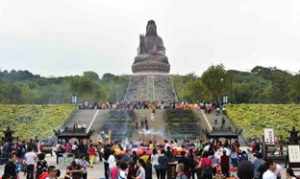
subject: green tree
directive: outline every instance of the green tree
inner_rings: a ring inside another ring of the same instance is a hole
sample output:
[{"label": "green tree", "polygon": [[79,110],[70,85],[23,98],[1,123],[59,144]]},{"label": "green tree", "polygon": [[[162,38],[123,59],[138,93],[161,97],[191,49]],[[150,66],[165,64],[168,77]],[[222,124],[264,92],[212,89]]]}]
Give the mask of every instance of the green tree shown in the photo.
[{"label": "green tree", "polygon": [[173,75],[172,78],[172,82],[174,85],[175,90],[177,94],[178,100],[183,101],[188,101],[192,100],[191,93],[191,89],[194,84],[195,81],[199,79],[198,78],[195,74],[191,73],[192,74],[182,75]]},{"label": "green tree", "polygon": [[220,101],[222,96],[225,95],[226,89],[230,83],[229,82],[228,77],[225,70],[223,65],[221,64],[222,65],[211,66],[203,73],[201,79],[203,83],[208,91],[213,100],[218,101]]},{"label": "green tree", "polygon": [[75,77],[71,80],[71,84],[70,84],[73,95],[77,95],[78,96],[83,100],[98,100],[97,97],[101,95],[97,94],[99,93],[99,87],[95,81],[90,79],[90,78],[83,76],[81,77]]},{"label": "green tree", "polygon": [[200,78],[196,80],[192,80],[187,83],[187,87],[185,95],[185,99],[186,99],[191,102],[200,102],[198,101],[203,100],[210,101],[211,99],[210,94],[208,92],[206,88],[203,84]]},{"label": "green tree", "polygon": [[300,73],[299,73],[292,77],[291,81],[290,79],[289,90],[289,97],[291,101],[296,103],[300,103]]},{"label": "green tree", "polygon": [[285,73],[282,73],[278,71],[274,71],[272,75],[272,102],[275,103],[287,103],[289,100],[289,84],[290,78],[291,76]]},{"label": "green tree", "polygon": [[84,77],[90,80],[94,81],[98,81],[99,79],[99,77],[97,73],[92,71],[87,71],[83,73],[83,77]]},{"label": "green tree", "polygon": [[102,76],[102,80],[105,81],[110,81],[114,80],[115,77],[116,76],[110,73],[106,73]]}]

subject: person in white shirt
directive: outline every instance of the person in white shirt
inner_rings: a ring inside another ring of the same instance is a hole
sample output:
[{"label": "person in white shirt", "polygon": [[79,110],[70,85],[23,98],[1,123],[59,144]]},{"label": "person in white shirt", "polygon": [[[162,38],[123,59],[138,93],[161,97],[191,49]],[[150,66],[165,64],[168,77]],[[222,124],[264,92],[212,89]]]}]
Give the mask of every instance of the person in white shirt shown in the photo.
[{"label": "person in white shirt", "polygon": [[133,178],[135,179],[146,179],[146,174],[145,169],[146,165],[144,161],[145,160],[139,159],[137,163],[138,167],[138,171],[137,172],[136,177]]},{"label": "person in white shirt", "polygon": [[285,173],[284,169],[283,168],[283,167],[276,163],[275,166],[276,164],[276,168],[274,172],[277,177],[281,178]]},{"label": "person in white shirt", "polygon": [[29,179],[34,179],[34,167],[36,163],[37,159],[37,155],[33,150],[32,148],[28,148],[28,152],[25,155],[26,172],[26,178]]},{"label": "person in white shirt", "polygon": [[120,162],[119,167],[119,174],[118,179],[127,179],[127,169],[128,167],[126,162]]},{"label": "person in white shirt", "polygon": [[276,163],[275,163],[271,160],[269,161],[266,162],[267,169],[268,167],[267,171],[265,171],[263,175],[263,179],[277,179],[277,177],[275,173],[276,169]]},{"label": "person in white shirt", "polygon": [[113,167],[117,166],[116,165],[116,159],[113,153],[109,155],[107,162],[109,166],[110,171]]},{"label": "person in white shirt", "polygon": [[204,146],[206,147],[202,148],[204,149],[202,150],[208,152],[210,149],[210,144],[208,144]]},{"label": "person in white shirt", "polygon": [[151,157],[151,161],[152,165],[155,170],[157,178],[159,178],[160,174],[159,173],[159,161],[158,159],[160,155],[156,149],[153,149],[153,151]]}]

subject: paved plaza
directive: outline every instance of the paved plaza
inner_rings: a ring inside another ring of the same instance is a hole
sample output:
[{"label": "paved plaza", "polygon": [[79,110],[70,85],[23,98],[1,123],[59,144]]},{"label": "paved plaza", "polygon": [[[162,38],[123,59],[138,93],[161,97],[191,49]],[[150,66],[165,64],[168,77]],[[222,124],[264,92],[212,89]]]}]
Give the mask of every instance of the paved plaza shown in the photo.
[{"label": "paved plaza", "polygon": [[[56,166],[61,172],[61,176],[64,176],[65,174],[66,167],[71,163],[72,159],[70,158],[61,159],[59,165],[56,165],[56,160],[55,156],[51,157],[50,155],[47,155],[46,161],[47,160],[49,166],[52,165]],[[97,179],[104,178],[104,169],[103,162],[101,162],[97,161],[96,165],[92,168],[88,168],[88,179]],[[23,172],[19,174],[20,179],[25,179],[26,177]],[[0,173],[2,176],[4,169],[4,165],[1,165],[0,168]]]}]

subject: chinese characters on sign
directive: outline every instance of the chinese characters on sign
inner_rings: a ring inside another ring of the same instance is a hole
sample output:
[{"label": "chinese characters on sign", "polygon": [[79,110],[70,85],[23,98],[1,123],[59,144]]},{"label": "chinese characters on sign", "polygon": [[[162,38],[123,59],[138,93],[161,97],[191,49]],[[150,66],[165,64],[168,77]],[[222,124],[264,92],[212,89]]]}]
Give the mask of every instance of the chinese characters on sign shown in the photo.
[{"label": "chinese characters on sign", "polygon": [[288,146],[289,162],[292,163],[300,163],[300,149],[299,145],[290,145]]},{"label": "chinese characters on sign", "polygon": [[265,143],[267,144],[271,144],[271,145],[275,144],[275,139],[274,132],[272,128],[265,128],[264,131],[264,135]]}]

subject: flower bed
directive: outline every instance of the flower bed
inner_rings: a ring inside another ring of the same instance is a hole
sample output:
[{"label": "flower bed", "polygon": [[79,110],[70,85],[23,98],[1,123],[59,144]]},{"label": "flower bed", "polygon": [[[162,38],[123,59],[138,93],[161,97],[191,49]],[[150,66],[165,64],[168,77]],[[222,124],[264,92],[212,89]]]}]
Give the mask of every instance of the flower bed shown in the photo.
[{"label": "flower bed", "polygon": [[[15,136],[19,136],[22,139],[26,139],[33,138],[36,136],[40,139],[52,136],[53,134],[53,130],[58,128],[64,124],[69,118],[72,113],[76,108],[74,105],[14,105],[8,105],[0,104],[0,123],[1,123],[0,127],[3,131],[8,126],[15,131]],[[0,135],[3,135],[2,132]]]},{"label": "flower bed", "polygon": [[263,134],[263,128],[273,128],[277,137],[281,136],[285,138],[288,137],[288,131],[294,126],[299,129],[300,123],[300,105],[292,104],[240,104],[238,105],[226,105],[226,113],[229,118],[234,122],[234,124],[240,128],[244,129],[243,133],[246,138],[257,137],[261,137]]}]

